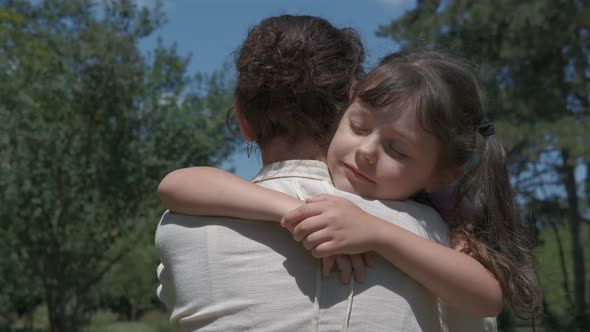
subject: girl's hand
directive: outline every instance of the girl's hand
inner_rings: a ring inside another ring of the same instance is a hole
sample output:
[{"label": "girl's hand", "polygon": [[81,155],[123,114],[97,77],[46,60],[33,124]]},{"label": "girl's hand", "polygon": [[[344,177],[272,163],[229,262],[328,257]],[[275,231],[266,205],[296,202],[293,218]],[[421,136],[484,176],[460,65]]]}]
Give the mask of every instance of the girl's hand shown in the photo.
[{"label": "girl's hand", "polygon": [[281,225],[289,230],[296,241],[302,242],[305,248],[310,251],[314,257],[319,258],[341,254],[358,254],[374,250],[372,248],[379,231],[379,222],[372,218],[368,214],[351,202],[343,198],[327,195],[321,195],[307,200],[305,204],[286,214],[281,221]]},{"label": "girl's hand", "polygon": [[347,255],[343,255],[329,256],[322,259],[322,274],[326,277],[330,276],[335,265],[340,271],[340,280],[342,284],[348,284],[350,281],[353,274],[356,281],[360,283],[364,282],[366,275],[366,266],[370,267],[374,265],[375,257],[372,253],[363,253],[365,254]]}]

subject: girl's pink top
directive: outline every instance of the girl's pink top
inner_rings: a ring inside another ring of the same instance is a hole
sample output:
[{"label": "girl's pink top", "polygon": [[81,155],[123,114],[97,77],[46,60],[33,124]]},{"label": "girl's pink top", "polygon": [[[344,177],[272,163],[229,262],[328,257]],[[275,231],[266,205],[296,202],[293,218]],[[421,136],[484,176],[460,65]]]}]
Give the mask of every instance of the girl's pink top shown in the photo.
[{"label": "girl's pink top", "polygon": [[465,197],[456,207],[456,199],[457,191],[456,184],[452,183],[437,191],[429,194],[429,198],[431,203],[441,216],[452,226],[457,226],[472,221],[473,217],[473,206]]}]

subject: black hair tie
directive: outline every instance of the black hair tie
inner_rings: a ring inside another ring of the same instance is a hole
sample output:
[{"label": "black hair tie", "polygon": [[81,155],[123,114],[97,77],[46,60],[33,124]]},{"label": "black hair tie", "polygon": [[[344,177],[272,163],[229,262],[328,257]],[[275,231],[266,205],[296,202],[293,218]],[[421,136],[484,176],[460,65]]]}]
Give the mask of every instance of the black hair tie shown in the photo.
[{"label": "black hair tie", "polygon": [[486,117],[487,118],[483,118],[479,125],[477,127],[477,131],[485,138],[495,134],[495,129],[492,122]]}]

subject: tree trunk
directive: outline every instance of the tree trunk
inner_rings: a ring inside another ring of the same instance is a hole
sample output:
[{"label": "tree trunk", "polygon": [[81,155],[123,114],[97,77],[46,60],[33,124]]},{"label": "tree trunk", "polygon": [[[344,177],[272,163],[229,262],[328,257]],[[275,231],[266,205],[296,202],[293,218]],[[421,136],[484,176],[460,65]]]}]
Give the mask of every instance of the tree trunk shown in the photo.
[{"label": "tree trunk", "polygon": [[50,327],[50,332],[78,332],[80,327],[76,318],[77,317],[71,317],[68,308],[67,301],[63,295],[63,291],[59,289],[46,289],[47,299],[47,305]]},{"label": "tree trunk", "polygon": [[63,305],[59,303],[58,297],[54,290],[47,289],[46,294],[47,306],[50,329],[51,332],[65,332],[67,327],[65,323],[65,309]]},{"label": "tree trunk", "polygon": [[576,181],[574,171],[574,167],[568,163],[569,155],[568,150],[562,150],[563,174],[563,178],[566,191],[568,206],[567,206],[571,237],[572,239],[571,248],[574,276],[574,300],[576,307],[578,326],[583,329],[587,327],[588,323],[585,316],[586,306],[586,287],[585,266],[584,253],[581,238],[581,216],[579,212]]},{"label": "tree trunk", "polygon": [[549,220],[549,224],[554,233],[558,249],[559,261],[563,279],[562,284],[566,301],[571,307],[574,307],[574,302],[572,298],[569,282],[569,274],[567,273],[567,269],[565,259],[565,255],[563,246],[557,225],[551,220]]}]

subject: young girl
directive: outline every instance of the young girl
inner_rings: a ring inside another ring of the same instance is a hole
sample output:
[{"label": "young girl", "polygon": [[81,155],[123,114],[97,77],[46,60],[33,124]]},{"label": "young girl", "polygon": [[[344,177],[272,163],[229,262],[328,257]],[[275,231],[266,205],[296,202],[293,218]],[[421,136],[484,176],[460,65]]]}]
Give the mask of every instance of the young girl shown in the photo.
[{"label": "young girl", "polygon": [[[262,188],[217,169],[203,167],[174,171],[162,181],[159,190],[162,201],[172,211],[191,214],[220,215],[264,220],[279,221],[317,258],[341,254],[377,253],[451,305],[470,313],[482,316],[495,316],[501,311],[503,298],[523,317],[533,317],[540,311],[540,293],[527,240],[517,218],[506,166],[505,153],[484,113],[482,92],[473,73],[462,62],[432,51],[403,51],[388,56],[364,79],[356,84],[351,94],[352,101],[342,118],[328,150],[327,162],[335,187],[367,198],[393,200],[415,199],[436,191],[457,179],[455,206],[467,199],[471,210],[460,217],[447,219],[451,228],[452,249],[439,245],[366,213],[345,199],[324,195],[308,200],[304,205],[292,197]],[[481,155],[477,157],[477,133],[484,139]],[[469,161],[476,162],[475,166],[463,176],[463,167]]]}]

